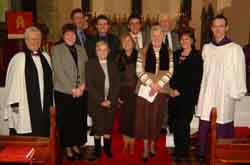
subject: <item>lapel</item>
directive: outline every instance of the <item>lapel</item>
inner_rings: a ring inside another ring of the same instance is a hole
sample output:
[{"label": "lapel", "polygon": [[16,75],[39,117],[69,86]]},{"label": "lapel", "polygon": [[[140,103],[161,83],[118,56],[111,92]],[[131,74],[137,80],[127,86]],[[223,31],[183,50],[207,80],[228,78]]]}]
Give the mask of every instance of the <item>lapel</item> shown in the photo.
[{"label": "lapel", "polygon": [[77,52],[77,57],[78,61],[77,59],[78,69],[79,71],[83,70],[82,68],[83,64],[82,66],[83,62],[82,56],[81,52],[82,53],[80,46],[76,45],[75,45]]},{"label": "lapel", "polygon": [[65,44],[64,42],[63,47],[62,53],[63,52],[62,54],[65,54],[64,58],[65,56],[65,60],[63,60],[68,62],[66,63],[70,63],[69,64],[74,66],[73,69],[74,67],[76,71],[77,69],[77,68],[75,64],[74,60],[69,49],[68,48]]},{"label": "lapel", "polygon": [[100,75],[100,81],[103,82],[104,82],[105,78],[105,74],[98,59],[95,59],[95,62],[93,66],[93,69],[96,69],[96,73],[97,71],[96,76],[99,77]]}]

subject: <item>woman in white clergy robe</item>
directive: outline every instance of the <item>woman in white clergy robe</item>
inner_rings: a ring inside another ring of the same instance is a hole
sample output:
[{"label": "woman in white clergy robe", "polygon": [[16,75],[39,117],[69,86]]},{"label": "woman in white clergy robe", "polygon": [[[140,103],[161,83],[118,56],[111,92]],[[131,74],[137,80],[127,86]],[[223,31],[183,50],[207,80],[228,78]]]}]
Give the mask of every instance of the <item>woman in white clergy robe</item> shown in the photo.
[{"label": "woman in white clergy robe", "polygon": [[34,26],[27,28],[24,34],[25,44],[24,52],[20,52],[14,55],[9,64],[7,72],[6,83],[6,87],[7,89],[4,119],[9,121],[9,126],[11,134],[21,135],[36,136],[41,136],[48,137],[49,135],[50,122],[49,117],[49,110],[53,103],[53,94],[52,73],[50,59],[48,55],[44,52],[40,52],[41,38],[41,33],[39,29]]}]

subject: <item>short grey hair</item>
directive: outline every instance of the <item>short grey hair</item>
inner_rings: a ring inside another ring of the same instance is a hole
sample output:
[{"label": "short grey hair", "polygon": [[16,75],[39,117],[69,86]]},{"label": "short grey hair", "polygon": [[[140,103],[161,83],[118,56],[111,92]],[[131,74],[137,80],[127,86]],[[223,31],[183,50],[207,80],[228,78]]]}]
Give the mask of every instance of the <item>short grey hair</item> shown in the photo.
[{"label": "short grey hair", "polygon": [[30,33],[32,32],[36,32],[40,34],[41,35],[43,34],[41,32],[37,27],[33,26],[29,26],[31,27],[26,28],[24,34],[24,39],[27,40]]},{"label": "short grey hair", "polygon": [[163,13],[159,15],[159,17],[158,21],[159,23],[162,19],[166,18],[172,22],[174,21],[174,17],[173,17],[166,13]]}]

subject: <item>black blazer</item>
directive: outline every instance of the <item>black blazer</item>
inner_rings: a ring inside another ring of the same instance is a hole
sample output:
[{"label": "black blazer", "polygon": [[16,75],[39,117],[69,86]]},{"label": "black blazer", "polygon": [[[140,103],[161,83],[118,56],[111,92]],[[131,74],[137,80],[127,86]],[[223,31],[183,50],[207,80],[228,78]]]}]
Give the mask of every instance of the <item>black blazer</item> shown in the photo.
[{"label": "black blazer", "polygon": [[172,78],[170,81],[170,86],[172,89],[176,89],[181,93],[180,97],[185,97],[187,101],[188,100],[193,103],[197,102],[202,76],[203,70],[203,62],[202,58],[200,54],[197,50],[193,49],[192,50],[188,57],[184,61],[180,62],[180,58],[182,51],[182,49],[180,49],[175,52],[174,53],[174,73]]}]

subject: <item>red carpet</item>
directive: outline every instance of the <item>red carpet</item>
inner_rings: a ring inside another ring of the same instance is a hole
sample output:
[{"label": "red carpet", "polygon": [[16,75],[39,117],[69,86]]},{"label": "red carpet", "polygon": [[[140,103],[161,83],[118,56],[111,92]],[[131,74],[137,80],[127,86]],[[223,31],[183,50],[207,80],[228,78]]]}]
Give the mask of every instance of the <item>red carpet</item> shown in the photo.
[{"label": "red carpet", "polygon": [[[113,158],[111,159],[107,159],[106,155],[102,153],[102,156],[100,160],[93,162],[88,162],[84,161],[78,162],[70,162],[66,161],[62,164],[65,165],[141,165],[146,164],[141,161],[141,154],[143,150],[143,144],[142,140],[137,140],[135,144],[136,149],[135,154],[136,155],[123,155],[121,154],[123,145],[122,137],[118,132],[119,127],[118,123],[119,119],[119,113],[117,113],[114,124],[112,139],[113,139],[112,144],[112,148]],[[170,165],[171,163],[171,159],[166,148],[165,147],[165,136],[161,136],[158,141],[157,144],[157,156],[148,160],[147,165]]]}]

